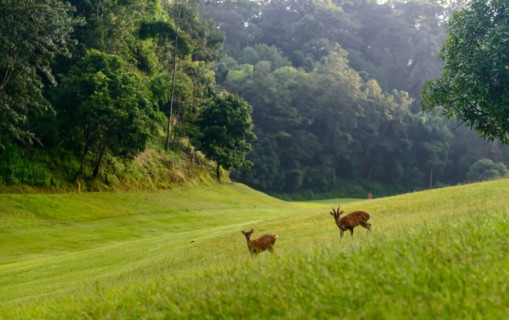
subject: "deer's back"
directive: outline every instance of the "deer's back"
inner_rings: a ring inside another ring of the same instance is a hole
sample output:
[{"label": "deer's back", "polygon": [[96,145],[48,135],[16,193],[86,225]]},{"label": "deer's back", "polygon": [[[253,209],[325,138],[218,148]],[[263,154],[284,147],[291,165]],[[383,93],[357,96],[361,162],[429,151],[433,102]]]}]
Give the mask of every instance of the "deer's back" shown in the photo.
[{"label": "deer's back", "polygon": [[266,234],[254,240],[251,240],[251,243],[255,246],[259,247],[260,248],[266,248],[267,246],[271,246],[275,243],[277,236],[272,234]]},{"label": "deer's back", "polygon": [[364,223],[368,221],[370,217],[369,213],[362,211],[356,211],[350,213],[346,216],[340,219],[340,223],[344,226],[349,227],[354,227],[362,223]]}]

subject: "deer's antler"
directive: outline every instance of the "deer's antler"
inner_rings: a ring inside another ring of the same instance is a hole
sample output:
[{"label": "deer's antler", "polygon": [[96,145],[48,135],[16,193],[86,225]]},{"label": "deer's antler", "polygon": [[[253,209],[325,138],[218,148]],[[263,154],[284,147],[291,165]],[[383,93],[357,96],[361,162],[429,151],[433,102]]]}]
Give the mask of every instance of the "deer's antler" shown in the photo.
[{"label": "deer's antler", "polygon": [[340,207],[339,204],[337,209],[332,208],[332,210],[331,214],[339,214],[340,212]]}]

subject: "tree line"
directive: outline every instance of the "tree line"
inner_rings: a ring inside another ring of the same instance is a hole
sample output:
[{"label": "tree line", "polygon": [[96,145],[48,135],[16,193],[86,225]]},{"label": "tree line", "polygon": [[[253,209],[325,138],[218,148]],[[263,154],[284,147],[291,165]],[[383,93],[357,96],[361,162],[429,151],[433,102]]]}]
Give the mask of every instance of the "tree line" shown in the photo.
[{"label": "tree line", "polygon": [[[150,147],[177,154],[192,145],[216,163],[216,175],[221,167],[233,169],[233,178],[261,190],[276,194],[329,192],[360,196],[370,191],[378,195],[446,185],[504,174],[509,160],[509,150],[498,142],[488,142],[460,123],[441,117],[454,113],[444,102],[443,92],[457,90],[452,86],[442,90],[440,83],[427,82],[425,93],[441,90],[426,96],[430,112],[421,112],[421,90],[426,81],[439,77],[445,64],[437,56],[445,39],[454,10],[462,6],[462,1],[387,1],[381,4],[374,0],[278,0],[274,1],[226,0],[187,1],[134,0],[0,0],[0,183],[50,184],[98,177],[106,159],[128,161]],[[503,73],[505,64],[502,60],[498,65]],[[491,57],[480,51],[478,57]]]},{"label": "tree line", "polygon": [[390,1],[380,4],[376,1],[235,1],[225,0],[207,3],[201,6],[202,16],[213,19],[225,34],[225,55],[215,66],[217,83],[245,98],[253,107],[253,119],[258,139],[248,157],[254,164],[252,170],[235,173],[238,179],[256,188],[276,194],[315,192],[364,195],[370,190],[379,195],[433,187],[469,181],[474,175],[467,175],[472,165],[482,159],[492,159],[493,166],[502,165],[501,174],[509,159],[508,149],[499,142],[490,143],[479,138],[478,134],[457,122],[442,118],[440,106],[433,113],[420,111],[421,92],[424,82],[439,77],[444,64],[437,56],[446,36],[449,17],[463,4],[422,1]]}]

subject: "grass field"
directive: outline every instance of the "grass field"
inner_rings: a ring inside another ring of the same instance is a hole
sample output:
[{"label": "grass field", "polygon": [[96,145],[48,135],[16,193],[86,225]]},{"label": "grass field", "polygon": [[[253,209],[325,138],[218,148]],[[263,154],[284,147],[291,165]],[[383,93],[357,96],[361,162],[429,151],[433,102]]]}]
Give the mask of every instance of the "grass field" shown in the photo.
[{"label": "grass field", "polygon": [[[508,319],[509,312],[509,179],[376,199],[349,202],[338,199],[315,202],[283,202],[237,184],[141,193],[95,193],[44,195],[0,195],[0,319],[7,319],[298,319],[328,319],[333,318],[364,319]],[[371,213],[372,233],[360,228],[355,230],[354,239],[347,236],[340,243],[338,230],[328,212],[330,207],[340,203],[345,211],[364,210]],[[278,233],[274,254],[263,253],[255,258],[250,258],[241,229],[255,228],[255,237],[265,232]]]}]

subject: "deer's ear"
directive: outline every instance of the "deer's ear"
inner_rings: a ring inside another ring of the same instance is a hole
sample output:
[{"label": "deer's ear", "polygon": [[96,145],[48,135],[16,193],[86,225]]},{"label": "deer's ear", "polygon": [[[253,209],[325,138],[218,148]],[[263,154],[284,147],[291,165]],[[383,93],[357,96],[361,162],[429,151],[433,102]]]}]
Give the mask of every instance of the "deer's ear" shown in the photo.
[{"label": "deer's ear", "polygon": [[243,232],[241,233],[245,235],[246,233],[244,231],[240,231]]},{"label": "deer's ear", "polygon": [[251,233],[255,230],[252,229],[248,232]]},{"label": "deer's ear", "polygon": [[329,212],[330,215],[333,216],[334,216],[333,212]]}]

